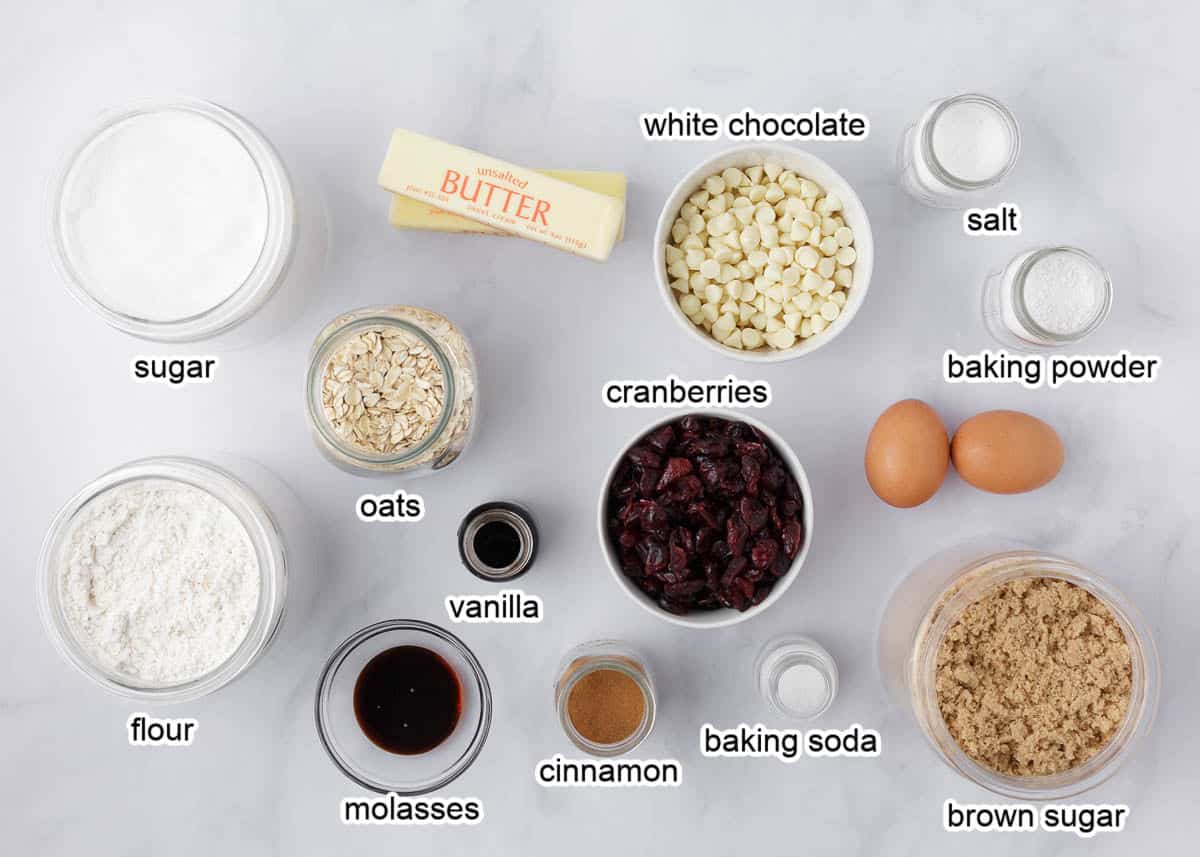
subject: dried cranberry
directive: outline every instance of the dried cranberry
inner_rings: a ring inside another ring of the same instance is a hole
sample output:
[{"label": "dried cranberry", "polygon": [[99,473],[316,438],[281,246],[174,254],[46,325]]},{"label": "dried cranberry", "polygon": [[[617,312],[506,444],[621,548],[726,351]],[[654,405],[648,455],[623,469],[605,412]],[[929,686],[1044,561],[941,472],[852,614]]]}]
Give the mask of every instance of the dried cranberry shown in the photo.
[{"label": "dried cranberry", "polygon": [[751,561],[755,567],[764,570],[771,567],[779,555],[779,544],[770,538],[762,538],[757,541],[751,550]]},{"label": "dried cranberry", "polygon": [[782,467],[776,464],[769,466],[763,470],[762,477],[762,484],[765,489],[772,493],[779,493],[784,486],[786,478],[786,474]]},{"label": "dried cranberry", "polygon": [[710,489],[716,488],[720,483],[722,476],[721,471],[717,462],[710,458],[704,457],[697,457],[696,464],[700,477],[704,485]]},{"label": "dried cranberry", "polygon": [[635,485],[637,494],[642,497],[647,498],[653,497],[660,477],[660,470],[653,468],[639,468]]},{"label": "dried cranberry", "polygon": [[652,449],[645,446],[634,446],[627,454],[629,459],[636,465],[643,467],[657,468],[661,467],[661,456]]},{"label": "dried cranberry", "polygon": [[672,599],[683,600],[689,599],[703,590],[706,585],[703,580],[694,580],[665,585],[664,590],[664,594]]},{"label": "dried cranberry", "polygon": [[755,458],[748,456],[744,456],[741,460],[741,470],[742,476],[746,483],[746,489],[748,493],[754,495],[758,494],[760,489],[761,467],[761,463]]},{"label": "dried cranberry", "polygon": [[666,567],[667,559],[666,551],[661,541],[651,538],[647,538],[639,542],[636,549],[638,554],[642,561],[646,574],[653,575],[661,571]]},{"label": "dried cranberry", "polygon": [[736,450],[738,455],[742,457],[749,457],[758,461],[761,463],[767,461],[769,457],[768,451],[765,445],[756,441],[743,441],[736,444]]},{"label": "dried cranberry", "polygon": [[712,506],[705,502],[699,502],[688,505],[687,512],[688,516],[694,520],[706,526],[714,528],[720,527],[721,522],[713,510]]},{"label": "dried cranberry", "polygon": [[728,521],[726,527],[726,539],[730,552],[734,556],[739,556],[744,553],[747,540],[750,534],[750,529],[742,518],[732,516]]},{"label": "dried cranberry", "polygon": [[661,532],[667,529],[669,521],[666,510],[653,500],[642,500],[640,504],[639,520],[642,528],[648,532]]},{"label": "dried cranberry", "polygon": [[688,458],[670,457],[667,461],[657,485],[657,491],[663,491],[678,479],[693,472],[693,464]]},{"label": "dried cranberry", "polygon": [[784,550],[789,559],[795,558],[802,546],[803,540],[803,527],[798,521],[792,520],[785,524],[782,531],[782,538]]},{"label": "dried cranberry", "polygon": [[646,438],[646,444],[651,447],[660,454],[665,454],[675,439],[675,435],[674,428],[669,424],[661,427]]},{"label": "dried cranberry", "polygon": [[753,497],[743,497],[740,502],[740,514],[752,534],[757,534],[767,525],[770,518],[767,508]]},{"label": "dried cranberry", "polygon": [[734,581],[748,572],[750,567],[747,559],[743,556],[733,557],[721,578],[721,584],[726,587],[730,586]]}]

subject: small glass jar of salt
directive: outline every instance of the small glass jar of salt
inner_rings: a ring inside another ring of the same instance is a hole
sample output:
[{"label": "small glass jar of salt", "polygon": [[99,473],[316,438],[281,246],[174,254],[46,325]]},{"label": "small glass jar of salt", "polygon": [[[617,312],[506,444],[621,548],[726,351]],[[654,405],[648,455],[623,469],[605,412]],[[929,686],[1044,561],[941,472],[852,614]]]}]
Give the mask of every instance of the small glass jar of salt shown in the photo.
[{"label": "small glass jar of salt", "polygon": [[816,718],[827,710],[836,696],[838,680],[837,667],[830,653],[814,640],[803,636],[787,636],[774,639],[765,646],[758,657],[755,670],[760,693],[769,706],[780,715],[792,719],[807,720]]},{"label": "small glass jar of salt", "polygon": [[982,296],[983,323],[995,340],[1011,349],[1025,351],[1051,350],[1078,343],[1102,324],[1110,311],[1112,300],[1112,283],[1107,273],[1097,260],[1082,250],[1067,246],[1053,246],[1028,250],[1011,260],[1003,271],[991,275],[985,281]]},{"label": "small glass jar of salt", "polygon": [[982,193],[995,187],[1011,172],[1020,151],[1020,134],[1016,120],[1006,106],[991,98],[977,94],[963,94],[934,101],[916,122],[907,129],[902,137],[898,153],[898,165],[901,186],[912,196],[927,205],[948,208],[965,208],[972,204]]}]

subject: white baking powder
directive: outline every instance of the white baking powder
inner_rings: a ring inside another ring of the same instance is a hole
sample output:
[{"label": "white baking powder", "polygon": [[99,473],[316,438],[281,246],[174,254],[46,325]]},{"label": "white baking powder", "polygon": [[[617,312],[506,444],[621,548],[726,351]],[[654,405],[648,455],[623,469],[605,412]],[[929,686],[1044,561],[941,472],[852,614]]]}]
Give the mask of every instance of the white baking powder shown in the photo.
[{"label": "white baking powder", "polygon": [[78,514],[59,556],[59,581],[63,613],[74,636],[100,665],[144,683],[178,684],[202,676],[224,663],[244,640],[257,610],[260,585],[257,557],[245,527],[225,504],[202,489],[170,480],[150,479],[121,484],[93,498]]},{"label": "white baking powder", "polygon": [[1104,300],[1106,276],[1088,257],[1069,250],[1058,250],[1039,258],[1025,273],[1022,292],[1025,308],[1030,320],[1044,331],[1061,336],[1068,336],[1079,333],[1095,320]]},{"label": "white baking powder", "polygon": [[827,678],[818,668],[806,663],[799,663],[786,668],[778,679],[777,694],[780,704],[798,716],[810,716],[820,711],[829,699],[830,688]]},{"label": "white baking powder", "polygon": [[960,180],[973,183],[986,181],[999,175],[1009,163],[1014,142],[1011,131],[1003,115],[989,105],[976,101],[959,101],[948,105],[938,116],[932,129],[931,146],[936,159],[949,174]]},{"label": "white baking powder", "polygon": [[65,254],[78,279],[99,302],[114,311],[147,321],[169,322],[193,317],[220,305],[246,281],[262,251],[267,233],[268,207],[264,183],[253,157],[232,133],[214,120],[192,110],[173,108],[136,115],[119,121],[94,138],[75,159],[63,185],[60,227]]}]

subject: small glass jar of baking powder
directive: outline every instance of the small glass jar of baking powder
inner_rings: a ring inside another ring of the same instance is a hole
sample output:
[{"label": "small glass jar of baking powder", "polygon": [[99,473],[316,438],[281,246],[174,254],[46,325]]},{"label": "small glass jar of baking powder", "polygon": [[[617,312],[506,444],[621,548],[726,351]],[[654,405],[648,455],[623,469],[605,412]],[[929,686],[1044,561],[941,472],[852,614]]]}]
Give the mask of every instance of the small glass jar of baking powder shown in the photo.
[{"label": "small glass jar of baking powder", "polygon": [[[1000,795],[1023,800],[1060,800],[1080,794],[1108,781],[1151,728],[1156,715],[1161,682],[1159,659],[1150,626],[1128,599],[1104,579],[1071,560],[1020,547],[1008,540],[978,539],[946,549],[917,566],[893,592],[884,611],[878,639],[879,671],[891,698],[912,713],[915,722],[942,761],[970,781]],[[951,734],[938,706],[937,661],[943,641],[967,608],[996,588],[1009,582],[1045,578],[1063,581],[1087,591],[1109,611],[1122,632],[1131,656],[1131,694],[1124,718],[1109,741],[1090,759],[1059,774],[1018,776],[993,770],[968,755]]]},{"label": "small glass jar of baking powder", "polygon": [[614,640],[602,640],[577,645],[562,660],[554,690],[555,709],[560,723],[569,740],[581,750],[595,756],[612,757],[631,752],[651,733],[656,715],[656,695],[653,679],[641,656],[630,645]]},{"label": "small glass jar of baking powder", "polygon": [[471,440],[477,415],[476,370],[472,348],[464,334],[444,316],[430,310],[408,306],[370,306],[337,317],[318,334],[311,352],[306,391],[307,417],[317,446],[330,461],[350,472],[368,475],[410,474],[415,476],[442,470],[458,459]]},{"label": "small glass jar of baking powder", "polygon": [[278,152],[258,129],[235,112],[199,99],[177,98],[139,103],[107,113],[69,154],[51,196],[51,243],[57,268],[74,296],[114,327],[137,337],[167,342],[195,341],[225,333],[259,311],[286,280],[298,243],[298,222],[292,181]]},{"label": "small glass jar of baking powder", "polygon": [[784,717],[801,720],[816,719],[829,708],[837,694],[838,676],[836,664],[827,650],[814,640],[803,636],[787,636],[771,640],[763,648],[756,662],[755,673],[760,693],[771,709]]},{"label": "small glass jar of baking powder", "polygon": [[916,122],[904,131],[898,151],[898,168],[901,186],[912,196],[926,205],[948,208],[964,208],[972,204],[982,193],[999,185],[1015,166],[1020,150],[1020,132],[1015,118],[1003,104],[984,95],[963,94],[934,101]]},{"label": "small glass jar of baking powder", "polygon": [[1047,351],[1078,343],[1099,327],[1109,315],[1113,297],[1112,283],[1106,271],[1095,258],[1080,249],[1066,246],[1054,246],[1028,250],[1012,259],[1002,271],[990,275],[985,281],[982,292],[982,311],[985,327],[995,340],[1008,348],[1025,351]]}]

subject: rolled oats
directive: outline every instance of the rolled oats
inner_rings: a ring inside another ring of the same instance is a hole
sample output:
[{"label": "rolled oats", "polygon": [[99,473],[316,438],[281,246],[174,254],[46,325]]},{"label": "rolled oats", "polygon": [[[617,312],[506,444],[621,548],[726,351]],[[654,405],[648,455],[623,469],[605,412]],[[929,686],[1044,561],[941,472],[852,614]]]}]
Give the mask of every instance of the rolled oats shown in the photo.
[{"label": "rolled oats", "polygon": [[[312,410],[318,403],[324,422],[341,443],[331,443],[319,430],[315,434],[323,450],[336,462],[351,469],[396,472],[421,469],[440,469],[455,460],[470,440],[474,414],[474,362],[469,344],[455,326],[438,313],[413,307],[391,306],[366,308],[336,319],[321,333],[314,348],[315,358],[330,339],[337,336],[336,346],[313,381],[310,416],[314,422],[321,422]],[[379,323],[347,331],[346,327],[365,318]],[[420,329],[436,345],[432,345],[399,321]],[[386,456],[404,460],[378,461],[370,456]],[[448,380],[442,361],[452,374]]]}]

